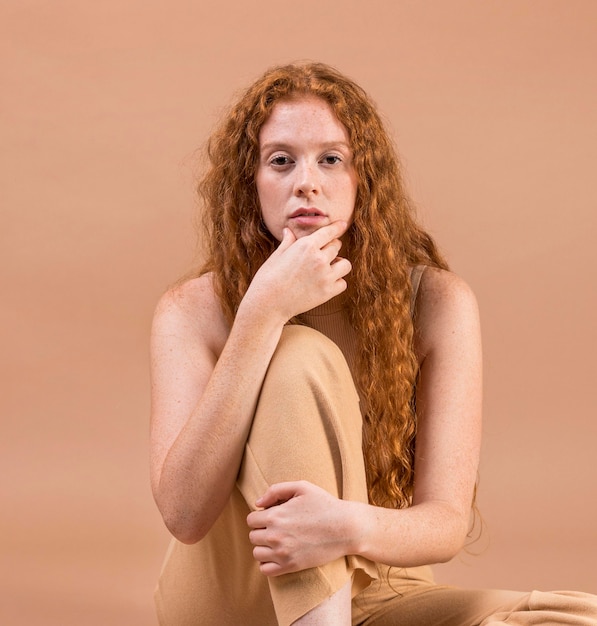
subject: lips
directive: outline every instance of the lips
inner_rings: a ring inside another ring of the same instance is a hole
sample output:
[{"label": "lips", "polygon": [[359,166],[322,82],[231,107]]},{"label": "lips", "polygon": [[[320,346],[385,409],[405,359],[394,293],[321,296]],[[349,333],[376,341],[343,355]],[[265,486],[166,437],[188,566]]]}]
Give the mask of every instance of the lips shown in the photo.
[{"label": "lips", "polygon": [[294,211],[290,216],[290,218],[305,217],[323,217],[325,214],[315,207],[310,207],[308,208],[302,207]]}]

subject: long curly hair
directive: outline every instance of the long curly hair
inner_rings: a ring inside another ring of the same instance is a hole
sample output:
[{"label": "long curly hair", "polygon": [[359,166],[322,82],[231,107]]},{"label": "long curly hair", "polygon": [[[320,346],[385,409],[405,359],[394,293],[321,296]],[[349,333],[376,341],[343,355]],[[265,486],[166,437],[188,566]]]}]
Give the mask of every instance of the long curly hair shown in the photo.
[{"label": "long curly hair", "polygon": [[278,101],[303,96],[315,96],[326,101],[348,131],[358,182],[353,222],[345,236],[346,254],[352,264],[347,293],[348,316],[356,334],[357,354],[355,381],[366,402],[367,410],[363,426],[363,446],[370,502],[380,506],[400,508],[411,504],[414,478],[414,451],[416,428],[414,397],[418,366],[413,349],[410,272],[413,266],[421,264],[448,269],[431,236],[415,222],[413,209],[404,189],[395,149],[372,102],[362,88],[330,66],[320,63],[301,63],[277,67],[268,71],[245,91],[207,143],[209,166],[199,185],[199,192],[203,201],[208,259],[201,272],[212,272],[215,289],[224,312],[231,322],[255,273],[274,250],[278,243],[263,224],[255,180],[259,156],[259,132]]}]

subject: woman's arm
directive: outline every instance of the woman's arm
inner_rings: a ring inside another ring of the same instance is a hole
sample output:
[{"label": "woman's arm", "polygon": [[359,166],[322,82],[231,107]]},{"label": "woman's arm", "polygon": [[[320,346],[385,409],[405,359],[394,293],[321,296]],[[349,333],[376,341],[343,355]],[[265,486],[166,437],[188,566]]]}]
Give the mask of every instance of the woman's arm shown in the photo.
[{"label": "woman's arm", "polygon": [[[481,347],[478,311],[474,296],[466,284],[453,273],[429,268],[424,274],[419,294],[415,321],[416,347],[421,369],[417,392],[418,427],[416,441],[415,478],[413,506],[397,510],[338,500],[309,483],[285,483],[271,487],[258,505],[271,508],[251,514],[248,519],[257,560],[269,564],[261,569],[271,576],[313,566],[345,554],[359,554],[377,562],[400,567],[408,567],[445,561],[453,557],[463,545],[469,526],[471,503],[478,465],[481,431]],[[266,526],[270,532],[275,531],[276,545],[263,545]],[[280,506],[272,506],[275,502],[289,500]]]},{"label": "woman's arm", "polygon": [[345,222],[337,222],[297,241],[288,229],[281,244],[258,272],[243,299],[231,329],[227,328],[209,276],[202,276],[166,294],[157,307],[152,330],[151,343],[152,414],[151,423],[151,478],[154,497],[169,529],[181,541],[192,543],[204,536],[224,507],[234,486],[261,385],[284,325],[290,318],[331,298],[346,288],[343,276],[351,269],[348,261],[336,259],[341,244],[338,238],[347,226]]}]

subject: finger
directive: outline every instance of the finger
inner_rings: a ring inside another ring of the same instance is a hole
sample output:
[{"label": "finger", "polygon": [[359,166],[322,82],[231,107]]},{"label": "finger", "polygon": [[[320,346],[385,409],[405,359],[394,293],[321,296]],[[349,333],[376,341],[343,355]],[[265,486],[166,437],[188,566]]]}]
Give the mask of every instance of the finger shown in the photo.
[{"label": "finger", "polygon": [[267,546],[267,530],[264,528],[260,528],[258,529],[254,529],[249,532],[249,540],[252,545],[257,546]]},{"label": "finger", "polygon": [[320,228],[309,235],[320,249],[321,248],[333,240],[338,238],[344,234],[348,227],[348,223],[343,220],[338,220]]},{"label": "finger", "polygon": [[277,249],[278,252],[282,252],[289,248],[296,240],[294,233],[288,228],[284,228],[283,233],[283,237]]},{"label": "finger", "polygon": [[267,527],[266,520],[266,516],[263,511],[254,511],[249,513],[246,519],[247,524],[250,528],[255,529],[263,529]]},{"label": "finger", "polygon": [[253,558],[261,564],[273,562],[274,556],[272,551],[269,547],[257,546],[252,551]]},{"label": "finger", "polygon": [[337,257],[331,264],[333,275],[338,279],[342,278],[348,274],[349,274],[352,268],[352,265],[349,260],[341,257]]},{"label": "finger", "polygon": [[336,238],[331,241],[320,249],[324,252],[329,255],[330,262],[332,262],[338,255],[342,246],[341,240]]},{"label": "finger", "polygon": [[280,504],[296,496],[299,488],[299,482],[284,482],[271,485],[265,492],[255,503],[257,507],[266,508]]},{"label": "finger", "polygon": [[[321,253],[324,254],[324,258],[328,263],[332,264],[338,259],[338,255],[342,247],[343,243],[341,239],[335,238],[321,248]],[[314,245],[317,246],[317,244]]]},{"label": "finger", "polygon": [[273,562],[260,562],[259,568],[262,574],[266,576],[278,576],[282,574],[287,573],[287,570],[277,563]]}]

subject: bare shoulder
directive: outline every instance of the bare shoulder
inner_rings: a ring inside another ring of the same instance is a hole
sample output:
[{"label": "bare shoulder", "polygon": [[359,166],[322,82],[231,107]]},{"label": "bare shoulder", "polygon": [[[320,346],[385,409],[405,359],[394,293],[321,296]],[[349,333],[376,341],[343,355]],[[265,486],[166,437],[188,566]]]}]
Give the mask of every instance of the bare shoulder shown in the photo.
[{"label": "bare shoulder", "polygon": [[211,275],[206,274],[187,281],[172,288],[163,294],[158,303],[155,310],[152,329],[152,335],[166,335],[175,336],[190,341],[195,341],[199,340],[218,353],[218,346],[223,345],[229,332],[229,327],[226,321],[214,290]]},{"label": "bare shoulder", "polygon": [[424,358],[435,347],[458,337],[463,338],[471,334],[479,335],[479,312],[476,298],[470,286],[458,275],[452,272],[428,266],[423,274],[416,302],[415,313],[415,322],[416,350],[420,358]]},{"label": "bare shoulder", "polygon": [[420,308],[421,314],[428,306],[455,305],[461,304],[464,305],[476,304],[476,299],[472,290],[468,284],[459,276],[453,272],[433,267],[427,267],[422,276],[419,293],[417,297],[417,308]]}]

